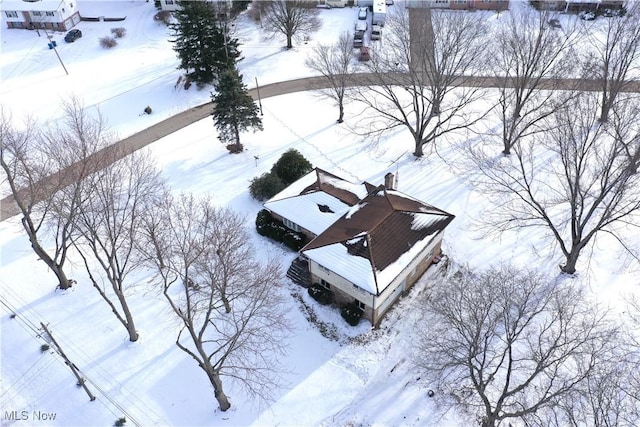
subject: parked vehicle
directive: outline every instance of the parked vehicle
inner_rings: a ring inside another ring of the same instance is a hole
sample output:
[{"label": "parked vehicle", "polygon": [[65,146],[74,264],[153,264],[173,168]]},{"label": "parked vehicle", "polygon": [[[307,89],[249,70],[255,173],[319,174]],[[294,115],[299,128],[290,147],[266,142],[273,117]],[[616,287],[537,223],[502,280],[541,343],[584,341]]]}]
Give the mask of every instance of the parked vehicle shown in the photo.
[{"label": "parked vehicle", "polygon": [[371,40],[379,40],[381,39],[381,35],[382,27],[378,25],[372,25],[371,34]]},{"label": "parked vehicle", "polygon": [[356,48],[362,47],[364,44],[364,33],[362,32],[357,32],[354,34],[353,43],[353,47]]},{"label": "parked vehicle", "polygon": [[367,31],[368,27],[367,22],[365,21],[357,20],[355,26],[355,32],[357,33],[359,32],[364,33]]},{"label": "parked vehicle", "polygon": [[65,35],[64,40],[67,42],[73,42],[78,39],[82,37],[82,32],[78,29],[72,29]]},{"label": "parked vehicle", "polygon": [[368,8],[366,7],[361,7],[358,12],[358,20],[366,20],[368,15]]},{"label": "parked vehicle", "polygon": [[363,62],[365,61],[369,61],[370,59],[370,55],[368,47],[364,46],[362,46],[359,53],[358,60]]}]

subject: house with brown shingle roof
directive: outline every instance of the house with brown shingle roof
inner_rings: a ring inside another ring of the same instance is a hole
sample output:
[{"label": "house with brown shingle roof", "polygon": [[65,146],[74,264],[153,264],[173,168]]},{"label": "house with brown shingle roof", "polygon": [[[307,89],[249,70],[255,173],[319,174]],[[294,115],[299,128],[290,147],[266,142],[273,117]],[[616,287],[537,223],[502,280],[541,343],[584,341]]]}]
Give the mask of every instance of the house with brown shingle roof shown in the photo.
[{"label": "house with brown shingle roof", "polygon": [[[317,169],[265,203],[265,209],[278,208],[277,215],[285,219],[285,225],[294,224],[305,230],[315,230],[313,240],[300,250],[300,254],[307,259],[312,282],[319,283],[332,292],[336,303],[340,306],[355,302],[363,311],[363,316],[376,326],[392,304],[416,282],[441,252],[441,244],[445,229],[454,218],[451,214],[416,199],[393,188],[393,175],[387,174],[385,184],[377,187],[367,183],[355,184],[321,170]],[[324,203],[331,208],[331,214],[317,207]],[[286,200],[287,206],[276,202]],[[290,208],[291,215],[283,208]]]}]

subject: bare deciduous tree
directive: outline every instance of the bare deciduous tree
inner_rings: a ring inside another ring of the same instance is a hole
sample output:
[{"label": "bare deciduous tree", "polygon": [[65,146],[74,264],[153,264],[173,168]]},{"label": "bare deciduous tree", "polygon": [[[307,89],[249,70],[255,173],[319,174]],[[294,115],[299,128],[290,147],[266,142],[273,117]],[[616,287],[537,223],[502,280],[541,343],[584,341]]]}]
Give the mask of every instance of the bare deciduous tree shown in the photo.
[{"label": "bare deciduous tree", "polygon": [[485,92],[478,88],[464,87],[465,77],[484,68],[487,34],[483,19],[479,15],[427,9],[398,9],[388,15],[385,30],[385,51],[374,51],[366,67],[369,72],[361,81],[362,85],[354,90],[354,98],[367,107],[361,124],[368,136],[378,136],[396,128],[406,128],[412,135],[415,147],[414,156],[422,157],[424,145],[432,143],[439,137],[448,133],[473,126],[488,113],[485,107],[483,111],[475,111],[469,106]]},{"label": "bare deciduous tree", "polygon": [[575,43],[578,32],[570,19],[566,21],[563,30],[552,28],[548,23],[555,15],[548,11],[537,11],[531,8],[520,11],[511,11],[503,24],[499,26],[495,44],[497,54],[495,67],[496,75],[502,83],[500,89],[500,111],[502,126],[503,153],[509,155],[512,147],[520,138],[544,130],[538,125],[555,110],[566,102],[565,93],[553,92],[553,87],[547,87],[545,91],[540,90],[542,81],[560,77],[567,77],[573,66],[572,48]]},{"label": "bare deciduous tree", "polygon": [[640,5],[636,2],[629,2],[627,15],[620,17],[605,20],[604,27],[604,35],[599,31],[589,31],[589,42],[592,49],[586,64],[586,71],[587,77],[597,79],[601,85],[600,121],[604,122],[608,120],[609,112],[629,82],[638,79],[638,72],[640,72],[640,22],[637,17],[640,12]]},{"label": "bare deciduous tree", "polygon": [[[162,182],[158,172],[148,156],[140,152],[136,152],[108,166],[94,176],[87,192],[88,196],[81,207],[74,226],[74,244],[83,259],[86,269],[94,287],[109,306],[118,320],[126,329],[132,342],[137,341],[138,335],[131,310],[127,301],[127,287],[132,285],[127,277],[141,266],[143,258],[137,254],[137,242],[141,236],[143,215],[154,205],[162,187]],[[95,273],[92,259],[96,261],[102,274]]]},{"label": "bare deciduous tree", "polygon": [[[530,271],[518,271],[508,266],[475,276],[468,272],[461,272],[435,284],[425,303],[425,326],[417,350],[416,364],[434,380],[438,391],[436,395],[446,408],[457,407],[478,418],[483,427],[494,427],[506,420],[532,420],[544,418],[573,395],[591,376],[596,368],[606,363],[605,356],[614,343],[618,329],[606,319],[605,313],[586,300],[578,289],[568,282],[556,283]],[[537,425],[534,421],[525,425]]]},{"label": "bare deciduous tree", "polygon": [[619,227],[639,227],[637,218],[640,211],[640,186],[638,170],[640,158],[640,110],[633,102],[618,102],[611,111],[609,124],[599,123],[597,119],[598,101],[594,93],[582,93],[561,110],[554,112],[545,126],[550,130],[521,140],[512,148],[516,158],[493,161],[481,156],[476,157],[476,165],[481,172],[484,188],[494,196],[496,206],[485,219],[498,232],[527,227],[544,227],[550,232],[565,258],[565,263],[559,267],[564,273],[574,274],[580,253],[600,233],[608,233],[619,241],[634,257],[633,248],[624,242],[628,231],[621,231]]},{"label": "bare deciduous tree", "polygon": [[[184,195],[175,199],[167,196],[160,208],[148,216],[145,228],[146,239],[142,245],[148,250],[147,259],[157,270],[161,279],[163,293],[176,316],[180,319],[181,328],[176,339],[176,345],[195,360],[207,376],[214,390],[214,395],[222,412],[228,410],[231,405],[223,389],[222,377],[231,377],[240,382],[254,397],[269,401],[269,393],[278,383],[279,357],[286,349],[285,340],[290,329],[277,285],[283,279],[279,264],[274,261],[263,264],[256,259],[241,217],[230,210],[215,208],[209,200],[197,200],[192,196]],[[164,229],[159,229],[158,224],[164,224]]]},{"label": "bare deciduous tree", "polygon": [[290,50],[293,46],[293,39],[302,33],[306,37],[312,32],[316,31],[321,25],[318,15],[317,3],[309,0],[269,0],[263,8],[261,17],[265,29],[273,36],[280,34],[286,35],[287,43],[286,48]]},{"label": "bare deciduous tree", "polygon": [[335,101],[339,109],[339,115],[337,122],[342,124],[344,116],[344,102],[347,89],[352,85],[355,68],[353,53],[352,38],[348,32],[344,32],[340,36],[338,41],[332,45],[319,45],[315,47],[310,55],[305,62],[306,66],[319,73],[327,79],[329,83],[329,88],[321,90],[322,94]]},{"label": "bare deciduous tree", "polygon": [[[59,122],[39,130],[35,122],[27,120],[22,131],[12,126],[10,116],[3,111],[0,126],[0,163],[5,173],[13,198],[21,213],[23,227],[27,234],[34,252],[44,261],[58,279],[58,288],[68,289],[74,281],[67,277],[64,268],[71,243],[72,225],[85,195],[82,191],[84,182],[100,160],[95,154],[109,143],[109,134],[101,115],[90,116],[77,98],[71,98],[63,103],[64,116]],[[53,248],[48,248],[41,242],[44,236],[52,238]]]}]

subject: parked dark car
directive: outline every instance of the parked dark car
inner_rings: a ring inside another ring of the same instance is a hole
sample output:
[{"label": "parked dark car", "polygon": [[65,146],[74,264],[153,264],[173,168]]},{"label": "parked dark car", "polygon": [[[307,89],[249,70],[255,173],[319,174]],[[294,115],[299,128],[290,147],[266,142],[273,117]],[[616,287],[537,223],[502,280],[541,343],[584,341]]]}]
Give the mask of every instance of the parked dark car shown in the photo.
[{"label": "parked dark car", "polygon": [[67,42],[73,42],[78,39],[82,37],[82,32],[78,29],[71,29],[66,35],[64,39]]}]

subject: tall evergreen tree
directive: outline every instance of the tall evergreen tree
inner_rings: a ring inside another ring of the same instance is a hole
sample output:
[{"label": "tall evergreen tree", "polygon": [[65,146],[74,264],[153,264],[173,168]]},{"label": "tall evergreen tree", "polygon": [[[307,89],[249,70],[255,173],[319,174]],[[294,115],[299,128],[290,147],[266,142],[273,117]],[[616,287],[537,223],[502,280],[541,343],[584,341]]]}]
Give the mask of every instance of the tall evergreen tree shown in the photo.
[{"label": "tall evergreen tree", "polygon": [[214,124],[219,133],[220,141],[229,145],[230,151],[235,152],[242,151],[243,147],[240,141],[240,132],[250,129],[254,131],[263,129],[262,121],[258,113],[258,108],[250,95],[236,67],[232,65],[221,73],[215,87],[216,93],[212,95],[212,100],[216,106],[213,112]]},{"label": "tall evergreen tree", "polygon": [[185,70],[187,77],[197,84],[205,84],[213,82],[217,78],[221,71],[227,68],[234,63],[240,54],[238,47],[238,40],[230,36],[227,25],[227,20],[219,19],[215,8],[210,3],[203,1],[181,1],[179,10],[175,12],[176,23],[169,24],[174,36],[172,42],[180,62],[179,69]]}]

